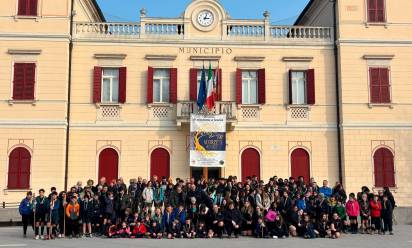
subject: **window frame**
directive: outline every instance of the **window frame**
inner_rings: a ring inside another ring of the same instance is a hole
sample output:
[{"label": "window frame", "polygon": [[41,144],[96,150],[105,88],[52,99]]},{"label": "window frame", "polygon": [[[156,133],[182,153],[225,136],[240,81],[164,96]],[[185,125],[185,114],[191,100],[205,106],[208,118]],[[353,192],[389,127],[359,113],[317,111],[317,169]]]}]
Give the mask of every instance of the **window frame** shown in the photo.
[{"label": "window frame", "polygon": [[[368,93],[369,97],[368,102],[369,106],[392,106],[393,102],[392,95],[392,85],[391,66],[387,65],[368,65],[367,69],[368,79]],[[372,77],[370,72],[372,68],[377,69],[387,69],[388,71],[388,86],[389,102],[384,102],[380,101],[379,103],[372,102]]]},{"label": "window frame", "polygon": [[[307,70],[301,69],[291,69],[291,86],[290,90],[292,91],[291,94],[291,105],[293,106],[297,106],[308,105],[308,97],[307,74]],[[304,97],[304,103],[295,103],[294,100],[294,95],[293,86],[294,82],[293,73],[297,73],[298,72],[302,72],[304,75],[304,93],[303,91]]]},{"label": "window frame", "polygon": [[[245,105],[258,105],[259,103],[259,85],[258,70],[256,69],[242,69],[241,74],[241,79],[242,95],[241,97],[242,103],[240,104]],[[244,101],[243,96],[245,92],[243,89],[243,81],[245,80],[243,76],[244,73],[248,72],[246,73],[254,72],[256,75],[256,77],[254,78],[256,82],[256,91],[255,89],[256,95],[256,101],[255,103],[251,103],[251,96],[250,92],[251,86],[251,81],[254,79],[250,77],[248,78],[247,79],[248,83],[247,91],[248,89],[247,95],[248,93],[248,99],[247,103]]]},{"label": "window frame", "polygon": [[[104,105],[111,104],[121,104],[119,103],[120,89],[120,67],[100,67],[102,68],[101,91],[101,96],[100,103]],[[117,101],[113,101],[113,79],[116,77],[110,76],[104,76],[104,70],[117,70],[117,74],[118,92]],[[104,80],[105,78],[109,78],[110,80],[110,101],[104,101]]]},{"label": "window frame", "polygon": [[365,0],[365,8],[366,24],[369,25],[386,25],[388,21],[387,20],[387,5],[386,0],[383,0],[384,11],[384,15],[383,16],[384,20],[382,21],[371,21],[369,18],[369,0]]},{"label": "window frame", "polygon": [[[155,104],[169,104],[171,100],[170,97],[170,88],[171,84],[170,69],[172,68],[153,68],[153,90],[152,95],[153,93],[153,99],[152,103]],[[163,98],[163,81],[167,78],[168,80],[168,101],[164,101]],[[154,87],[156,79],[157,80],[159,80],[159,87],[160,93],[159,91],[160,101],[156,101],[155,96],[155,87]],[[155,72],[159,70],[163,70],[167,71],[167,77],[157,77]]]}]

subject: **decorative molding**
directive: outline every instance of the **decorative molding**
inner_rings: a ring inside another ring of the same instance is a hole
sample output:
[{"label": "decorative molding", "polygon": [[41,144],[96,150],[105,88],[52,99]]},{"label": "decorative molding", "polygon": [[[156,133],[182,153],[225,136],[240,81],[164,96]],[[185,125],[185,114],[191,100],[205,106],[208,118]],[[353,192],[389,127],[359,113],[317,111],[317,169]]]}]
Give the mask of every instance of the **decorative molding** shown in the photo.
[{"label": "decorative molding", "polygon": [[365,54],[363,57],[363,59],[368,60],[391,60],[396,56],[392,54],[393,55],[369,55]]},{"label": "decorative molding", "polygon": [[222,56],[198,56],[192,55],[194,56],[190,56],[190,60],[197,61],[207,60],[210,61],[219,61],[221,57]]},{"label": "decorative molding", "polygon": [[314,57],[284,57],[283,56],[282,61],[287,62],[309,62],[313,61]]},{"label": "decorative molding", "polygon": [[147,54],[145,57],[145,59],[150,60],[163,60],[172,61],[176,60],[177,56],[178,55],[161,55],[151,54]]},{"label": "decorative molding", "polygon": [[265,57],[261,56],[235,56],[234,59],[236,61],[243,61],[252,62],[250,61],[255,62],[261,62],[265,60]]},{"label": "decorative molding", "polygon": [[8,54],[17,55],[40,55],[42,51],[41,49],[32,50],[26,49],[8,49]]},{"label": "decorative molding", "polygon": [[124,60],[127,56],[127,54],[94,54],[94,58],[99,59],[113,59]]}]

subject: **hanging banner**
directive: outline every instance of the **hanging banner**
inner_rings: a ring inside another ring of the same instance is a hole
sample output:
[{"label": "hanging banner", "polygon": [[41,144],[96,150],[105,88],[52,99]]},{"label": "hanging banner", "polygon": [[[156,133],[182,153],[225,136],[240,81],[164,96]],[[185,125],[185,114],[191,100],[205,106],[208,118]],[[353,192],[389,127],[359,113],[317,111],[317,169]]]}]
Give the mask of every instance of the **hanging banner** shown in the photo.
[{"label": "hanging banner", "polygon": [[226,115],[191,115],[190,134],[190,167],[224,167],[226,163]]}]

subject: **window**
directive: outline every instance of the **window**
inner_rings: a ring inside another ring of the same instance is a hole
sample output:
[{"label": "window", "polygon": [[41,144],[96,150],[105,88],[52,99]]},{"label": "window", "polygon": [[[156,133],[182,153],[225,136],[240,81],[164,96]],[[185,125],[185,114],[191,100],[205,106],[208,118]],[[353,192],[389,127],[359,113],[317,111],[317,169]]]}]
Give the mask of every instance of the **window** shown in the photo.
[{"label": "window", "polygon": [[156,103],[169,103],[169,99],[170,93],[169,94],[170,80],[170,73],[168,69],[154,69],[153,82],[153,102]]},{"label": "window", "polygon": [[119,99],[119,69],[108,68],[104,68],[103,70],[102,79],[102,96],[101,102],[104,103],[118,103]]},{"label": "window", "polygon": [[21,16],[37,16],[38,0],[18,0],[18,15]]},{"label": "window", "polygon": [[368,22],[372,22],[379,23],[386,22],[385,11],[385,0],[367,0],[368,21]]},{"label": "window", "polygon": [[292,104],[302,105],[307,103],[306,88],[306,71],[292,71],[291,74],[291,82],[292,100]]},{"label": "window", "polygon": [[14,66],[13,89],[13,100],[34,100],[35,78],[35,73],[36,63],[15,63]]},{"label": "window", "polygon": [[22,147],[17,147],[11,152],[9,156],[8,179],[8,184],[7,189],[30,189],[30,172],[31,156],[30,152],[26,149]]},{"label": "window", "polygon": [[374,68],[369,68],[370,90],[370,96],[371,94],[370,101],[371,103],[382,104],[391,102],[390,91],[390,78],[389,80],[390,73],[388,68],[380,67],[372,67]]},{"label": "window", "polygon": [[258,102],[258,96],[257,92],[258,88],[258,84],[257,71],[242,71],[242,104],[257,104]]},{"label": "window", "polygon": [[392,152],[388,149],[386,148],[379,148],[375,153],[373,158],[374,160],[374,166],[375,186],[378,187],[395,187],[395,183],[394,160],[394,156]]}]

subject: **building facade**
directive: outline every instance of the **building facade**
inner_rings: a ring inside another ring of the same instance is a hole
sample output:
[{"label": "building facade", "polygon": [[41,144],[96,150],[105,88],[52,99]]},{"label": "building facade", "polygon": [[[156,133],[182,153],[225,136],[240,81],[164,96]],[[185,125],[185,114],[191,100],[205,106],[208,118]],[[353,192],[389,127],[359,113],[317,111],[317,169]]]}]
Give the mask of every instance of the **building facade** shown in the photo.
[{"label": "building facade", "polygon": [[[234,176],[242,179],[253,174],[264,180],[276,175],[280,177],[303,176],[320,181],[327,179],[332,183],[342,180],[348,192],[357,191],[364,185],[377,189],[387,186],[393,188],[400,205],[412,206],[409,177],[411,173],[412,104],[410,87],[412,42],[409,31],[412,21],[405,6],[412,7],[408,0],[386,0],[311,1],[293,26],[274,26],[270,24],[270,13],[265,12],[261,20],[233,20],[217,0],[193,0],[179,18],[152,18],[142,9],[139,23],[106,23],[96,2],[91,0],[61,0],[65,5],[49,0],[6,0],[2,9],[0,47],[4,55],[0,60],[0,114],[0,168],[3,178],[0,182],[0,197],[6,201],[18,200],[24,190],[55,186],[60,189],[91,178],[96,181],[99,177],[131,179],[140,176],[148,178],[154,175],[176,178]],[[197,112],[196,101],[201,69],[210,65],[218,71],[218,101],[213,112],[227,115],[227,162],[225,168],[189,168],[189,115]]]}]

